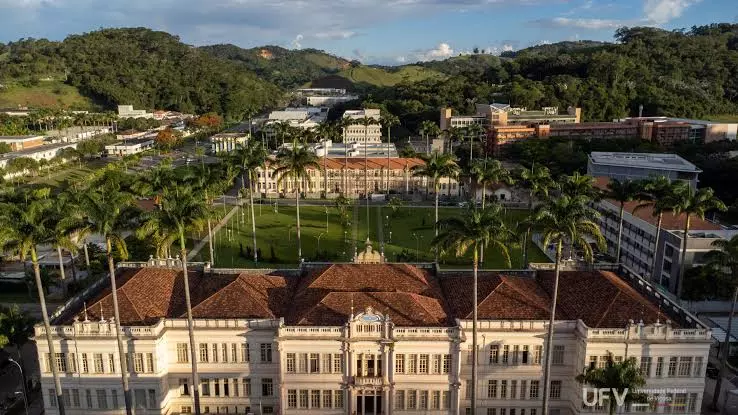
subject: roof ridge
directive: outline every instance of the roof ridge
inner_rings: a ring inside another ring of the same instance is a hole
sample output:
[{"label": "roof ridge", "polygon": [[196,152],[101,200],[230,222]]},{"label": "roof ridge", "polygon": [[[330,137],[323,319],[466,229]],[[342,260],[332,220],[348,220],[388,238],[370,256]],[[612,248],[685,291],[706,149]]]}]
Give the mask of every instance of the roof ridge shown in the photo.
[{"label": "roof ridge", "polygon": [[[141,321],[144,321],[144,319],[138,308],[136,303],[132,301],[125,291],[122,291],[120,288],[115,291],[120,291],[120,292],[131,305],[132,305],[133,309]],[[112,291],[111,293],[111,302],[112,300]]]},{"label": "roof ridge", "polygon": [[622,290],[615,288],[617,289],[617,293],[612,299],[605,310],[604,311],[600,316],[596,323],[595,327],[599,327],[601,323],[608,314],[609,310],[610,310],[617,299],[618,299],[622,292]]},{"label": "roof ridge", "polygon": [[223,286],[214,291],[207,297],[198,302],[193,308],[192,306],[192,311],[199,307],[210,300],[224,289],[232,285],[238,278],[237,276],[234,280]]},{"label": "roof ridge", "polygon": [[424,310],[425,310],[428,315],[433,315],[433,313],[422,303],[424,302],[418,301],[417,297],[430,298],[423,295],[415,293],[408,293],[415,302],[416,303]]},{"label": "roof ridge", "polygon": [[[534,304],[536,303],[535,299],[530,296],[526,290],[519,289],[516,285],[508,283],[509,276],[501,276],[506,286],[510,287],[514,291],[522,296],[527,300]],[[534,280],[536,287],[540,287],[538,283]],[[544,308],[546,312],[550,313],[550,309],[546,309]],[[557,310],[560,310],[560,306]]]},{"label": "roof ridge", "polygon": [[[481,302],[477,301],[477,308],[479,308],[479,305],[483,303],[501,286],[504,282],[502,276],[498,274],[497,276],[499,277],[499,282]],[[472,314],[473,312],[473,304],[474,298],[472,298]],[[468,315],[464,318],[468,318]]]}]

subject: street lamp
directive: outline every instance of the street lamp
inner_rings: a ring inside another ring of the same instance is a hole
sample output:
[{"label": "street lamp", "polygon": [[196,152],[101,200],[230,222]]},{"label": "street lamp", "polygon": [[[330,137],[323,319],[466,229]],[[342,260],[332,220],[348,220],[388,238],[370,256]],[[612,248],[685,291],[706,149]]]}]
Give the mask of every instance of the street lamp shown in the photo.
[{"label": "street lamp", "polygon": [[326,219],[326,232],[328,232],[329,224],[329,211],[327,206],[325,207]]},{"label": "street lamp", "polygon": [[391,244],[392,240],[392,232],[390,229],[389,234],[389,241]]},{"label": "street lamp", "polygon": [[22,391],[17,391],[14,393],[18,394],[18,393],[22,394],[24,400],[25,414],[28,415],[28,404],[26,392],[26,388],[24,379],[25,379],[22,368],[18,362],[11,358],[8,358],[8,361],[11,362],[17,366],[20,372],[21,376],[22,387]]},{"label": "street lamp", "polygon": [[419,236],[415,233],[412,234],[412,235],[416,240],[416,264],[418,261],[419,243]]},{"label": "street lamp", "polygon": [[322,232],[318,235],[317,240],[317,250],[319,253],[320,249],[320,238],[326,233]]}]

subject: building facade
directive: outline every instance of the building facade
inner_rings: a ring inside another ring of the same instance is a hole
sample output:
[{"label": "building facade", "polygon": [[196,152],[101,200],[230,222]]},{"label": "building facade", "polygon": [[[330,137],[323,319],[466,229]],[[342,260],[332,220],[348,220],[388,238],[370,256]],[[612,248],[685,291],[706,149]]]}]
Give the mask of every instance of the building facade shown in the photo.
[{"label": "building facade", "polygon": [[[346,110],[342,117],[357,121],[355,123],[345,128],[344,127],[343,136],[344,143],[350,143],[354,142],[363,143],[377,143],[381,142],[381,136],[380,113],[380,109],[365,109],[361,110]],[[365,126],[358,121],[365,117],[372,119],[377,123]]]},{"label": "building facade", "polygon": [[[198,362],[200,404],[203,413],[304,414],[468,414],[472,387],[476,387],[478,413],[501,415],[540,415],[544,344],[553,272],[481,273],[478,342],[478,385],[471,385],[471,305],[468,288],[472,278],[468,272],[445,272],[432,267],[400,264],[306,264],[299,270],[263,271],[190,271],[195,351],[189,341],[182,297],[181,271],[153,266],[119,270],[119,291],[125,358],[135,407],[142,413],[180,414],[193,412],[193,382],[189,364],[193,358]],[[625,412],[674,413],[699,414],[711,333],[704,325],[660,295],[646,282],[601,271],[562,272],[559,305],[553,345],[550,393],[551,414],[605,413],[605,409],[584,407],[583,387],[574,378],[588,366],[602,366],[610,354],[617,360],[635,357],[647,381],[646,389],[662,391],[648,394],[651,405],[643,411],[628,407]],[[100,284],[55,314],[52,329],[56,355],[49,355],[46,341],[38,341],[45,412],[57,414],[51,364],[61,371],[62,397],[68,414],[119,414],[124,410],[120,383],[121,367],[115,339],[110,290]],[[45,336],[42,324],[35,327],[37,340]]]},{"label": "building facade", "polygon": [[141,153],[149,149],[153,149],[155,145],[155,140],[148,138],[137,138],[129,140],[122,141],[109,145],[105,145],[105,151],[108,156],[123,157]]},{"label": "building facade", "polygon": [[211,152],[214,154],[231,152],[241,146],[245,145],[249,138],[249,133],[221,133],[208,137],[211,145]]},{"label": "building facade", "polygon": [[149,113],[145,110],[135,110],[133,105],[118,105],[118,118],[154,118],[154,113]]},{"label": "building facade", "polygon": [[596,177],[622,180],[640,180],[663,176],[672,181],[677,180],[687,182],[693,189],[697,188],[698,176],[702,171],[693,164],[676,154],[660,153],[634,153],[612,152],[592,152],[588,157],[587,174]]},{"label": "building facade", "polygon": [[5,143],[9,145],[12,151],[17,151],[21,150],[28,149],[40,146],[44,144],[44,136],[25,135],[27,136],[0,136],[0,143]]}]

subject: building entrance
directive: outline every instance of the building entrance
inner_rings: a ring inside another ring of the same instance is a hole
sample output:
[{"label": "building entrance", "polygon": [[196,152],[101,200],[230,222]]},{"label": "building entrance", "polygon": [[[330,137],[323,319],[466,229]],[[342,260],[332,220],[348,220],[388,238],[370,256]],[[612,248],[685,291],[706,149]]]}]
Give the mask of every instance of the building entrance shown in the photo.
[{"label": "building entrance", "polygon": [[376,395],[372,395],[368,392],[370,394],[361,395],[357,396],[356,401],[357,404],[355,414],[358,415],[376,415],[383,414],[382,409],[382,396],[378,394]]}]

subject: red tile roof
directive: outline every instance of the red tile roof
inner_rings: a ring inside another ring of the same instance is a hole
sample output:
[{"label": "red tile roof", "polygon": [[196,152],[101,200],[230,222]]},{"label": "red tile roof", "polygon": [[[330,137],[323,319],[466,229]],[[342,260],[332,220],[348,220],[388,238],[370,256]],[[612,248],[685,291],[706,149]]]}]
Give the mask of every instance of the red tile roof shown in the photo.
[{"label": "red tile roof", "polygon": [[[624,206],[625,211],[655,226],[658,224],[658,217],[653,215],[653,211],[650,207],[642,208],[635,212],[635,208],[642,202],[638,201],[626,202]],[[664,213],[662,220],[662,228],[668,230],[683,230],[686,217],[686,214],[675,215],[671,213]],[[690,221],[690,230],[718,230],[722,229],[719,225],[693,216]],[[596,177],[594,185],[602,190],[606,189],[610,179],[606,177]],[[619,202],[611,199],[605,199],[619,210]]]},{"label": "red tile roof", "polygon": [[[404,264],[379,264],[373,265],[335,264],[305,272],[302,276],[284,276],[277,272],[205,275],[190,271],[190,286],[194,318],[284,318],[286,325],[311,325],[334,326],[345,324],[353,308],[356,313],[369,307],[389,315],[397,326],[447,326],[455,324],[454,319],[470,319],[472,314],[472,272],[441,273],[439,277],[427,270]],[[652,323],[666,318],[657,307],[613,273],[600,271],[561,272],[557,319],[580,319],[589,327],[623,327],[631,320]],[[184,289],[181,271],[161,268],[143,268],[119,272],[117,280],[121,322],[125,325],[150,325],[162,318],[185,318]],[[479,319],[508,320],[548,320],[554,272],[539,271],[536,277],[512,276],[489,272],[479,272]],[[87,313],[90,320],[113,317],[112,298],[109,287],[87,301]],[[73,313],[83,319],[83,310],[81,306]],[[64,321],[68,324],[72,319],[70,314]]]}]

